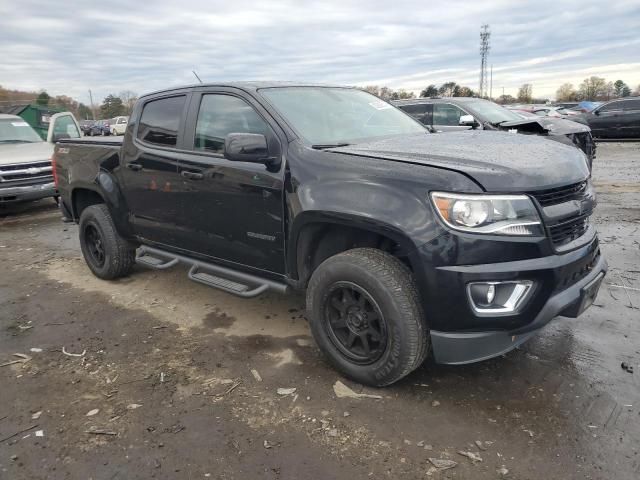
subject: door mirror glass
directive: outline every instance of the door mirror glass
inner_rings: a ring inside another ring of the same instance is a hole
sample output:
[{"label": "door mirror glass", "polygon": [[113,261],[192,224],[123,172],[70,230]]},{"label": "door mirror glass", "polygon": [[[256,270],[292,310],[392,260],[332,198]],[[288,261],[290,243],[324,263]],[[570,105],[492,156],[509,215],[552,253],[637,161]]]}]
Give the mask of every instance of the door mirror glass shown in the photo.
[{"label": "door mirror glass", "polygon": [[461,115],[459,119],[459,125],[464,126],[473,126],[477,125],[477,123],[472,115]]},{"label": "door mirror glass", "polygon": [[237,161],[259,163],[268,163],[269,159],[269,155],[267,141],[265,136],[261,134],[241,133],[230,133],[225,137],[224,144],[224,155],[228,160]]}]

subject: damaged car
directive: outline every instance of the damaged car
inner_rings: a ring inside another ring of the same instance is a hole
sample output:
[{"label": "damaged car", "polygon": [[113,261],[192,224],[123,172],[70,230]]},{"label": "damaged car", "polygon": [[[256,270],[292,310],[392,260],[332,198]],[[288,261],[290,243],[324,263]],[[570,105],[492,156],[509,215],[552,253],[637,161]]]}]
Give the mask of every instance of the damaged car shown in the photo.
[{"label": "damaged car", "polygon": [[501,130],[515,133],[546,136],[553,140],[569,145],[573,145],[583,151],[587,158],[590,170],[596,151],[596,147],[589,127],[566,119],[542,117],[526,117],[490,101],[478,98],[464,97],[454,97],[450,98],[421,98],[391,102],[418,120],[433,132],[445,132],[465,130]]}]

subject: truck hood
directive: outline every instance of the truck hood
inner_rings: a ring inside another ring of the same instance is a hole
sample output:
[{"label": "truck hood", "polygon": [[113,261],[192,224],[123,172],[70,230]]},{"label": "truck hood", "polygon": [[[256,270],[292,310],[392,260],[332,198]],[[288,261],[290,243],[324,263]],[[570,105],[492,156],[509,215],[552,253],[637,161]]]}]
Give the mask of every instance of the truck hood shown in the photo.
[{"label": "truck hood", "polygon": [[502,123],[497,127],[502,130],[508,130],[515,129],[522,133],[529,133],[555,135],[563,135],[586,132],[590,131],[589,127],[579,123],[561,118],[549,117],[542,117],[538,118],[526,118],[519,120]]},{"label": "truck hood", "polygon": [[518,135],[505,132],[486,131],[470,132],[466,131],[443,134],[422,134],[395,137],[376,141],[360,143],[334,149],[330,151],[350,155],[366,156],[453,170],[472,178],[487,191],[498,192],[520,192],[552,188],[582,181],[590,175],[584,154],[575,147],[561,144],[538,136]]},{"label": "truck hood", "polygon": [[4,144],[0,143],[0,165],[34,162],[39,161],[46,161],[50,160],[53,153],[54,145],[43,141],[44,142],[24,143],[16,143]]}]

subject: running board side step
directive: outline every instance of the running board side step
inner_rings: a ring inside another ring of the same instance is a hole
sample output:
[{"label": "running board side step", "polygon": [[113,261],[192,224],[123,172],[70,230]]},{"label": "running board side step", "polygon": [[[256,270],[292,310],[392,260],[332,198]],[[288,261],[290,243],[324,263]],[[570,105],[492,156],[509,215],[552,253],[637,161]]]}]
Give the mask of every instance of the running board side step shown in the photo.
[{"label": "running board side step", "polygon": [[143,246],[136,252],[136,262],[152,269],[163,270],[174,266],[180,262],[191,267],[188,273],[188,278],[196,282],[245,298],[255,297],[269,290],[285,294],[288,290],[288,285],[229,268],[147,246]]}]

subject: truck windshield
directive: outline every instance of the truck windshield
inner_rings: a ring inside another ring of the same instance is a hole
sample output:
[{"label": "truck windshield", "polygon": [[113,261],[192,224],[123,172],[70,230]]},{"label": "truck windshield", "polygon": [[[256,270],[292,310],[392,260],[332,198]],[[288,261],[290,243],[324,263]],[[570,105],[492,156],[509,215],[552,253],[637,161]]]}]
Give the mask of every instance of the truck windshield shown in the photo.
[{"label": "truck windshield", "polygon": [[10,118],[8,119],[0,119],[0,143],[29,143],[40,142],[44,141],[40,137],[30,125],[21,119],[17,119]]},{"label": "truck windshield", "polygon": [[464,107],[479,120],[492,124],[497,125],[501,123],[513,121],[518,121],[522,119],[522,117],[516,113],[509,110],[502,106],[486,100],[477,100],[479,101],[467,102],[464,103]]},{"label": "truck windshield", "polygon": [[343,145],[392,135],[428,133],[423,126],[409,116],[389,104],[370,94],[361,90],[335,87],[274,87],[261,89],[260,92],[304,139],[316,147]]}]

